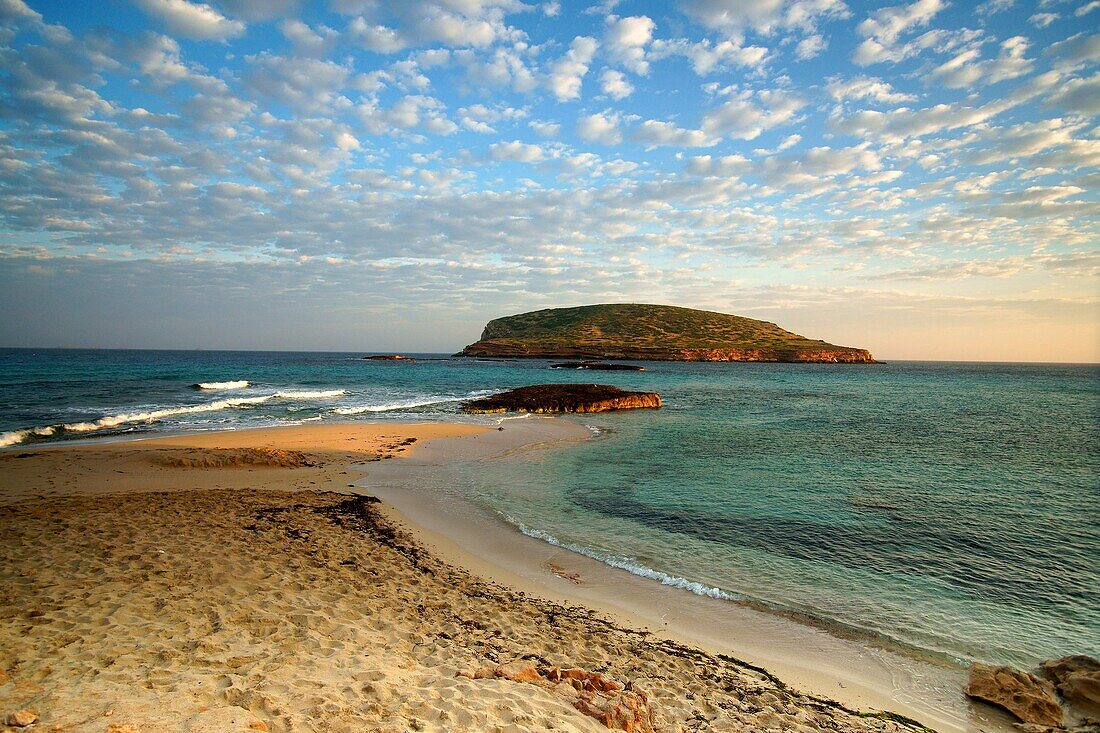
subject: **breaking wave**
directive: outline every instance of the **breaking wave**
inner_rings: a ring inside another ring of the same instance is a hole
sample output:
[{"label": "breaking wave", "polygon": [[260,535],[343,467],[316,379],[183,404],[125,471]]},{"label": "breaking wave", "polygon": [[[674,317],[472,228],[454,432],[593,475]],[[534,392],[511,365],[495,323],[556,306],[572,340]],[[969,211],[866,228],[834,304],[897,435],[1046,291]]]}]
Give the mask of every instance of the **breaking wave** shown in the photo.
[{"label": "breaking wave", "polygon": [[247,388],[251,382],[246,380],[240,380],[236,381],[212,382],[198,383],[191,386],[195,389],[204,390],[230,390]]},{"label": "breaking wave", "polygon": [[385,412],[435,405],[459,402],[494,393],[496,390],[480,390],[461,396],[429,396],[400,401],[387,402],[378,404],[349,406],[333,408],[333,413],[343,415],[353,415],[366,413]]},{"label": "breaking wave", "polygon": [[345,394],[347,390],[341,389],[334,390],[312,391],[281,391],[276,393],[272,397],[291,400],[300,399],[304,400],[313,399],[326,399],[341,396]]},{"label": "breaking wave", "polygon": [[0,433],[0,448],[20,444],[34,437],[44,437],[67,433],[85,433],[114,428],[130,424],[147,423],[175,416],[210,412],[256,405],[275,400],[300,400],[333,398],[345,394],[345,389],[321,391],[282,391],[267,395],[234,397],[193,405],[187,405],[140,411],[126,412],[106,416],[90,421],[72,422]]}]

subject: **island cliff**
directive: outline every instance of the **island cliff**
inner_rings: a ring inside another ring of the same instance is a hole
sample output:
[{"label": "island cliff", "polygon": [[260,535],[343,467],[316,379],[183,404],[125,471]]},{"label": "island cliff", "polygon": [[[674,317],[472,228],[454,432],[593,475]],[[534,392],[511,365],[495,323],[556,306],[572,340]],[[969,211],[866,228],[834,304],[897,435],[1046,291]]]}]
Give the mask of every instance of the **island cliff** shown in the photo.
[{"label": "island cliff", "polygon": [[773,323],[732,315],[672,306],[637,304],[605,304],[542,310],[492,320],[486,326],[479,341],[466,347],[455,356],[481,357],[611,359],[694,361],[809,362],[822,363],[876,363],[869,351],[806,338],[783,329]]}]

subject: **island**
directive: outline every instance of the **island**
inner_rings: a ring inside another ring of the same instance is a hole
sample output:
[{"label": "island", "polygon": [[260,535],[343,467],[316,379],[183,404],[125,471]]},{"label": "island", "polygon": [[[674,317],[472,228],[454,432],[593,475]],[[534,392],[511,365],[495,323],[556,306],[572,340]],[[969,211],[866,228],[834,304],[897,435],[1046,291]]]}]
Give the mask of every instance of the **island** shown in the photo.
[{"label": "island", "polygon": [[585,384],[544,384],[523,387],[465,402],[460,406],[465,413],[527,412],[532,413],[589,413],[633,409],[659,409],[662,404],[660,395],[653,392],[628,391],[609,385]]},{"label": "island", "polygon": [[524,358],[560,358],[624,360],[843,363],[877,363],[867,349],[840,346],[792,333],[773,323],[740,316],[674,306],[642,304],[600,304],[585,306],[539,310],[492,320],[485,327],[480,339],[454,356]]}]

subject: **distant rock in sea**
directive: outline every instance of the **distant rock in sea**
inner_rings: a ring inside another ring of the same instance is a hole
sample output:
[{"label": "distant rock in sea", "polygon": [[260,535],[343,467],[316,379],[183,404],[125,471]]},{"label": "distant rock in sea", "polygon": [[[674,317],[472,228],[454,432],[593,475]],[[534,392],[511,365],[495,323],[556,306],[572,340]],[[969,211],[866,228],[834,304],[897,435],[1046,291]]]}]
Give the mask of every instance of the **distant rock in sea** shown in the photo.
[{"label": "distant rock in sea", "polygon": [[557,369],[580,369],[604,371],[645,371],[644,367],[638,365],[628,364],[619,364],[596,361],[575,361],[573,362],[564,362],[551,364],[550,367]]},{"label": "distant rock in sea", "polygon": [[380,361],[416,361],[415,357],[410,357],[399,354],[381,354],[379,355],[371,355],[362,357],[363,360]]},{"label": "distant rock in sea", "polygon": [[773,323],[732,315],[672,306],[639,304],[603,304],[535,311],[493,320],[487,324],[479,341],[466,347],[455,356],[690,361],[812,362],[819,363],[876,363],[869,351],[806,338],[783,329]]},{"label": "distant rock in sea", "polygon": [[469,413],[521,412],[538,413],[589,413],[631,409],[656,409],[662,406],[660,395],[656,393],[626,391],[609,385],[567,384],[549,384],[524,387],[462,403],[462,410]]}]

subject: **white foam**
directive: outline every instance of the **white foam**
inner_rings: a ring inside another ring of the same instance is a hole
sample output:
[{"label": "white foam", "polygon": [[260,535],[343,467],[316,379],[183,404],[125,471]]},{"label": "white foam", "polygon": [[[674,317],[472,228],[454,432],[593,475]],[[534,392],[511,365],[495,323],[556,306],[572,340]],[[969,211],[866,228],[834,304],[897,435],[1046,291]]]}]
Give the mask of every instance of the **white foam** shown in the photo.
[{"label": "white foam", "polygon": [[158,409],[143,412],[123,413],[117,415],[107,416],[94,421],[63,424],[62,429],[71,432],[86,432],[119,426],[126,423],[149,422],[176,415],[209,412],[249,405],[259,404],[272,399],[277,395],[231,398],[197,405]]},{"label": "white foam", "polygon": [[525,535],[585,556],[613,567],[625,570],[635,575],[658,581],[665,585],[681,588],[697,595],[726,600],[740,600],[740,597],[717,588],[684,578],[662,572],[620,557],[599,553],[579,545],[562,542],[549,533],[528,527],[522,522],[504,514],[505,519],[516,527]]},{"label": "white foam", "polygon": [[385,412],[441,404],[459,402],[493,393],[493,390],[480,390],[460,397],[448,396],[429,396],[401,401],[396,401],[377,404],[339,407],[333,409],[334,413],[342,415],[353,415],[371,412]]},{"label": "white foam", "polygon": [[243,389],[249,386],[250,382],[246,380],[240,380],[236,381],[214,382],[199,383],[194,386],[201,390],[224,390]]},{"label": "white foam", "polygon": [[335,390],[313,391],[280,391],[271,396],[281,399],[295,400],[299,399],[303,400],[316,399],[326,399],[341,396],[345,394],[346,390],[340,389]]}]

